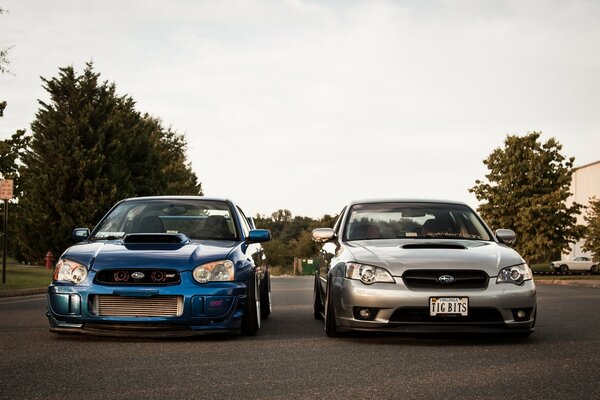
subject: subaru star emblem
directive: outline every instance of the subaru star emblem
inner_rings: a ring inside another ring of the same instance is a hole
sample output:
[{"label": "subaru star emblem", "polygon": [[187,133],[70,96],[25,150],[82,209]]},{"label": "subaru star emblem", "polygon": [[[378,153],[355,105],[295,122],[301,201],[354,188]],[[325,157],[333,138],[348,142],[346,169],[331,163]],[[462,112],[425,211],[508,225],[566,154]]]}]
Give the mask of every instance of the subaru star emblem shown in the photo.
[{"label": "subaru star emblem", "polygon": [[438,278],[438,282],[445,284],[450,284],[454,282],[455,280],[456,279],[452,276],[448,275],[443,275],[439,277]]},{"label": "subaru star emblem", "polygon": [[140,279],[144,278],[145,274],[142,272],[135,272],[131,274],[132,278],[136,279]]}]

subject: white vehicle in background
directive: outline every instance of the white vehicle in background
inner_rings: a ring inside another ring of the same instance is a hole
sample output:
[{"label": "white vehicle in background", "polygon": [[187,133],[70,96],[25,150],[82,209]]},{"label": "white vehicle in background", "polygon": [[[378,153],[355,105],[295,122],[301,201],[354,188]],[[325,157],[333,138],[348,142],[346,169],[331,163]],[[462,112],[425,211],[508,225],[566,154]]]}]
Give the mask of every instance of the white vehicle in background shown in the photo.
[{"label": "white vehicle in background", "polygon": [[598,273],[600,270],[597,262],[594,262],[591,257],[581,256],[569,261],[554,261],[550,263],[551,268],[558,272],[565,273],[572,271]]}]

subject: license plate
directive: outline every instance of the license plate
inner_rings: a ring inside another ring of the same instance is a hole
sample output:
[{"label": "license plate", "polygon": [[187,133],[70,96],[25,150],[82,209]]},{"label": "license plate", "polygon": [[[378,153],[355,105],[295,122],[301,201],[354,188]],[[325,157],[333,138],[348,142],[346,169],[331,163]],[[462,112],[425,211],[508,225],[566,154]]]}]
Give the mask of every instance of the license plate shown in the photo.
[{"label": "license plate", "polygon": [[430,316],[468,316],[468,297],[431,297],[429,302],[430,310]]}]

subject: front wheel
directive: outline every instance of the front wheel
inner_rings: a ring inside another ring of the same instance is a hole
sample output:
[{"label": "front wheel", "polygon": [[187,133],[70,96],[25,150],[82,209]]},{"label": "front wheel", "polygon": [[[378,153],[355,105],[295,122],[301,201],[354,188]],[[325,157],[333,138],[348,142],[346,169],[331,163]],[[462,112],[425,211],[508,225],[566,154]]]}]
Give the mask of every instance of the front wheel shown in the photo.
[{"label": "front wheel", "polygon": [[242,321],[242,334],[248,336],[252,336],[256,334],[261,324],[261,304],[259,290],[258,291],[259,286],[256,279],[256,275],[252,274],[251,278],[249,279],[247,299],[245,312]]},{"label": "front wheel", "polygon": [[335,308],[333,302],[331,291],[332,287],[330,280],[328,284],[325,304],[324,329],[328,337],[338,337],[337,325],[335,317]]},{"label": "front wheel", "polygon": [[323,306],[321,301],[321,297],[319,287],[319,281],[318,283],[319,278],[315,275],[315,282],[313,294],[313,314],[314,318],[318,320],[322,320],[323,318]]},{"label": "front wheel", "polygon": [[564,265],[561,265],[559,269],[561,273],[568,273],[569,271],[569,267],[567,265],[563,264]]},{"label": "front wheel", "polygon": [[270,275],[268,271],[264,275],[262,289],[260,294],[260,298],[261,318],[264,319],[268,318],[271,313],[272,307],[271,298],[271,294]]}]

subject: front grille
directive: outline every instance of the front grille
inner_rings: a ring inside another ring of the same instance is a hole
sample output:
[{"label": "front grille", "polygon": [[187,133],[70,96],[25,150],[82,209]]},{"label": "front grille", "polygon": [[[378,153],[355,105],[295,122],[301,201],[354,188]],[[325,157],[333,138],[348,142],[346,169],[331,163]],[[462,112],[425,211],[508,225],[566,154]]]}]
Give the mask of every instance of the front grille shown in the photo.
[{"label": "front grille", "polygon": [[180,282],[180,276],[178,271],[165,269],[120,269],[116,270],[103,270],[99,271],[96,277],[96,282],[107,284],[140,284],[144,285],[167,284],[176,284]]},{"label": "front grille", "polygon": [[[437,270],[430,269],[426,270],[410,270],[405,272],[402,277],[405,284],[408,288],[423,289],[446,289],[450,290],[455,289],[483,289],[488,286],[489,276],[485,271],[477,270]],[[449,283],[443,283],[438,280],[443,276],[449,276],[453,278],[453,281]]]},{"label": "front grille", "polygon": [[163,296],[141,297],[133,297],[109,295],[95,295],[92,301],[93,312],[97,315],[102,316],[137,317],[173,317],[180,316],[183,311],[183,298],[180,296]]},{"label": "front grille", "polygon": [[465,317],[459,316],[429,316],[429,307],[406,307],[397,309],[390,318],[390,322],[415,323],[474,323],[502,323],[503,319],[499,311],[493,308],[469,308],[469,315]]}]

